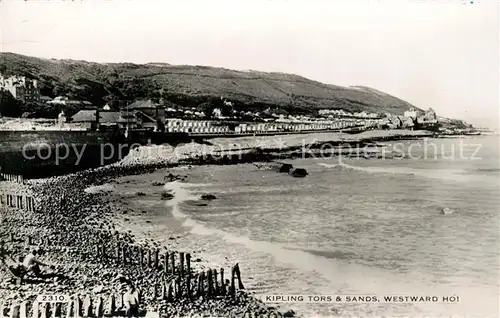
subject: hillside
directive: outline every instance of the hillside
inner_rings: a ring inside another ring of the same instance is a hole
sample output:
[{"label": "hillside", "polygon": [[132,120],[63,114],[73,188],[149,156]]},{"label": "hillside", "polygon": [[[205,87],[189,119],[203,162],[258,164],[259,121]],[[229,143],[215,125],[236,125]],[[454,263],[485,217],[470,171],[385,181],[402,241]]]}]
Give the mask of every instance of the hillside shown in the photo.
[{"label": "hillside", "polygon": [[238,71],[221,68],[198,66],[174,65],[163,63],[150,63],[143,65],[128,63],[117,63],[103,64],[83,61],[44,59],[9,53],[0,53],[0,73],[24,75],[40,80],[42,95],[52,96],[66,94],[88,100],[98,105],[102,105],[106,102],[116,106],[125,101],[141,98],[159,98],[162,92],[165,99],[176,104],[188,106],[196,106],[202,103],[222,96],[233,101],[238,108],[263,109],[269,107],[274,107],[304,112],[312,112],[317,109],[326,108],[340,108],[351,111],[389,112],[400,115],[412,105],[391,95],[366,87],[343,87],[321,83],[297,75],[278,73],[268,73],[256,71]]}]

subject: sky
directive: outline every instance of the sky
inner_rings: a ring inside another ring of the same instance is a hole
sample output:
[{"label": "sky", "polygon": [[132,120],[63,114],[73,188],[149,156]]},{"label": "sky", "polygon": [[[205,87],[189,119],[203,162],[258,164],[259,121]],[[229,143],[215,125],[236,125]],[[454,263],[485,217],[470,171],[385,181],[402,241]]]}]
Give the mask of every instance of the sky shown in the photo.
[{"label": "sky", "polygon": [[101,62],[128,62],[139,63],[156,62],[223,67],[231,69],[294,73],[318,81],[342,86],[359,85],[372,87],[396,96],[424,109],[431,107],[440,115],[465,120],[477,126],[498,127],[500,110],[499,85],[499,2],[495,0],[307,0],[80,0],[73,1],[42,0],[0,0],[0,52],[11,52],[40,57],[85,60]]}]

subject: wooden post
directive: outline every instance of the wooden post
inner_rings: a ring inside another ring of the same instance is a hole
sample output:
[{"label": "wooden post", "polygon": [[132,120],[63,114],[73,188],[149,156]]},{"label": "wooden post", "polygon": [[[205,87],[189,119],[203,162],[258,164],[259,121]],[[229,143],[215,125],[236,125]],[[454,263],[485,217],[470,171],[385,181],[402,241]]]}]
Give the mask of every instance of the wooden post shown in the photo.
[{"label": "wooden post", "polygon": [[69,318],[78,317],[74,312],[73,308],[74,306],[74,299],[72,298],[71,297],[68,303],[66,303],[66,317]]},{"label": "wooden post", "polygon": [[15,237],[14,233],[11,232],[10,235],[11,242],[14,242],[15,241]]},{"label": "wooden post", "polygon": [[144,259],[143,250],[142,248],[138,248],[139,258],[139,266],[141,266],[141,268],[144,263]]},{"label": "wooden post", "polygon": [[167,274],[169,271],[168,261],[169,259],[169,254],[170,253],[166,252],[163,257],[164,257],[163,264],[164,273]]},{"label": "wooden post", "polygon": [[217,297],[219,295],[218,280],[218,274],[216,269],[213,269],[213,273],[214,289],[214,293]]},{"label": "wooden post", "polygon": [[224,276],[224,269],[222,268],[220,269],[221,281],[221,294],[224,295],[226,294],[226,290]]},{"label": "wooden post", "polygon": [[121,246],[119,244],[120,244],[119,242],[117,246],[116,249],[116,262],[119,263],[121,262]]},{"label": "wooden post", "polygon": [[121,293],[119,294],[118,295],[116,299],[116,307],[114,308],[119,308],[123,307],[123,296],[125,296]]},{"label": "wooden post", "polygon": [[86,317],[91,317],[92,315],[92,301],[90,297],[91,296],[87,294],[84,300],[83,305],[83,316]]},{"label": "wooden post", "polygon": [[[9,314],[9,318],[20,318],[20,305],[15,303],[14,302],[11,306],[10,312]],[[3,312],[2,315],[3,317]]]},{"label": "wooden post", "polygon": [[101,241],[100,248],[100,252],[101,258],[104,258],[102,259],[106,258],[105,247],[105,246]]},{"label": "wooden post", "polygon": [[180,270],[179,272],[181,277],[185,276],[184,275],[184,252],[180,252],[180,266],[179,270]]},{"label": "wooden post", "polygon": [[161,300],[167,300],[167,289],[166,284],[162,284],[161,287]]},{"label": "wooden post", "polygon": [[78,296],[80,295],[76,295],[74,301],[74,317],[81,317],[82,315],[82,302],[80,297]]},{"label": "wooden post", "polygon": [[187,275],[186,282],[186,290],[187,298],[190,299],[191,299],[192,295],[191,288],[191,275]]},{"label": "wooden post", "polygon": [[172,301],[173,299],[173,291],[172,289],[173,281],[170,281],[169,285],[168,283],[167,292],[167,301]]},{"label": "wooden post", "polygon": [[5,304],[2,300],[0,303],[0,317],[4,318],[2,317],[4,317],[5,305]]},{"label": "wooden post", "polygon": [[159,269],[158,268],[159,258],[159,251],[157,248],[154,252],[154,265],[153,265],[155,270]]},{"label": "wooden post", "polygon": [[20,318],[28,318],[28,305],[27,301],[25,301],[21,303],[20,308]]},{"label": "wooden post", "polygon": [[52,318],[56,318],[61,316],[62,312],[62,303],[56,303],[53,305]]},{"label": "wooden post", "polygon": [[151,288],[152,292],[152,299],[153,301],[157,299],[158,297],[157,291],[157,287],[156,284],[153,284]]},{"label": "wooden post", "polygon": [[50,303],[43,303],[42,311],[41,314],[41,318],[50,318]]},{"label": "wooden post", "polygon": [[212,297],[213,295],[213,281],[212,270],[209,268],[207,272],[207,282],[208,286],[207,291],[207,295],[208,297]]},{"label": "wooden post", "polygon": [[231,270],[230,291],[229,289],[229,291],[231,296],[234,297],[235,297],[236,293],[235,284],[235,278],[236,266],[233,266]]},{"label": "wooden post", "polygon": [[122,264],[127,264],[127,248],[125,244],[124,246],[123,244],[121,253],[122,257]]},{"label": "wooden post", "polygon": [[114,316],[116,309],[115,295],[111,294],[108,301],[105,313],[107,317],[108,316]]},{"label": "wooden post", "polygon": [[196,295],[198,298],[204,295],[204,276],[205,276],[204,272],[201,272],[198,277],[198,282],[197,295]]},{"label": "wooden post", "polygon": [[244,289],[244,286],[241,279],[241,275],[240,270],[238,262],[235,266],[235,270],[238,282],[238,289],[240,289],[240,290]]},{"label": "wooden post", "polygon": [[152,263],[151,256],[151,251],[149,248],[147,251],[147,267],[150,268],[151,268]]},{"label": "wooden post", "polygon": [[191,276],[191,257],[190,253],[187,253],[186,256],[186,264],[187,268],[186,270],[188,277]]},{"label": "wooden post", "polygon": [[101,257],[101,253],[100,252],[101,248],[100,245],[96,245],[96,258],[100,258]]},{"label": "wooden post", "polygon": [[180,299],[182,296],[181,279],[180,275],[179,277],[178,275],[177,278],[175,280],[176,299]]},{"label": "wooden post", "polygon": [[175,256],[174,252],[171,252],[170,256],[171,258],[171,273],[174,274],[175,274],[176,270],[175,272]]},{"label": "wooden post", "polygon": [[31,246],[32,244],[32,237],[31,236],[27,236],[27,240],[26,241],[28,246]]},{"label": "wooden post", "polygon": [[38,318],[39,316],[39,302],[35,300],[32,305],[32,318]]},{"label": "wooden post", "polygon": [[95,313],[96,317],[104,317],[104,313],[103,306],[104,306],[103,301],[101,296],[98,296],[98,298],[96,304],[96,309]]}]

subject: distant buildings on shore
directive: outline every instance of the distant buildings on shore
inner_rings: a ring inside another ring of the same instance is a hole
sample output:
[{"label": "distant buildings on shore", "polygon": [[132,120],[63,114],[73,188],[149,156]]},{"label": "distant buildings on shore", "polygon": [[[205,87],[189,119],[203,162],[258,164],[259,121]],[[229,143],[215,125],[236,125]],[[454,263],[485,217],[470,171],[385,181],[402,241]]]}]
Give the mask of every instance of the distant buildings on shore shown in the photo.
[{"label": "distant buildings on shore", "polygon": [[40,102],[40,90],[38,85],[38,81],[33,79],[29,79],[23,76],[15,76],[5,77],[0,74],[0,89],[2,90],[9,91],[13,97],[24,102]]},{"label": "distant buildings on shore", "polygon": [[212,118],[206,118],[197,112],[195,108],[175,109],[163,106],[150,100],[133,102],[117,111],[111,111],[109,107],[89,110],[82,110],[77,113],[68,121],[67,125],[77,128],[94,129],[107,127],[113,129],[144,129],[171,132],[178,132],[194,134],[242,134],[320,131],[338,131],[354,129],[362,130],[377,129],[434,129],[438,122],[435,112],[431,109],[424,112],[411,109],[402,116],[364,112],[351,113],[344,110],[335,109],[319,111],[320,116],[316,117],[300,115],[279,115],[272,113],[264,118],[259,118],[261,113],[246,112],[242,115],[252,117],[253,121],[243,120],[235,112],[232,117],[224,117],[219,111],[214,111]]},{"label": "distant buildings on shore", "polygon": [[202,107],[182,107],[160,99],[158,103],[148,100],[139,100],[113,111],[109,105],[100,108],[87,101],[70,99],[66,96],[58,96],[52,99],[41,95],[37,80],[19,76],[4,77],[0,74],[0,89],[9,91],[15,98],[25,102],[41,102],[51,105],[62,106],[63,111],[72,107],[76,109],[83,109],[67,119],[58,119],[61,126],[89,129],[96,129],[100,126],[107,127],[138,129],[152,129],[169,132],[183,132],[197,134],[223,134],[234,133],[238,134],[335,130],[356,129],[362,130],[373,129],[426,129],[435,130],[439,125],[438,117],[432,108],[424,112],[415,108],[405,111],[403,117],[387,113],[383,114],[364,111],[358,112],[350,112],[343,109],[319,109],[317,116],[279,113],[278,108],[273,111],[269,108],[263,111],[249,111],[235,110],[233,102],[223,97],[219,106],[208,110],[207,115]]}]

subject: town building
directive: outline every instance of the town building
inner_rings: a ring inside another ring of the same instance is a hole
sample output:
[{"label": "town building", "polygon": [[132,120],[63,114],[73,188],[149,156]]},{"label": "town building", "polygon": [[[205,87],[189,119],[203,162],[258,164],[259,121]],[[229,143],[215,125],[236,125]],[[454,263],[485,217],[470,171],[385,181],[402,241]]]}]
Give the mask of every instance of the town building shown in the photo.
[{"label": "town building", "polygon": [[417,109],[413,108],[412,108],[409,110],[404,112],[404,117],[413,118],[415,119],[416,118],[420,115],[420,113]]},{"label": "town building", "polygon": [[45,102],[48,104],[56,105],[73,106],[91,106],[92,104],[91,102],[87,101],[77,100],[73,100],[66,96],[57,96],[52,100]]},{"label": "town building", "polygon": [[0,89],[2,90],[9,91],[13,97],[24,102],[40,102],[40,91],[38,85],[38,81],[34,79],[29,79],[23,76],[17,76],[5,77],[2,75],[0,75]]},{"label": "town building", "polygon": [[[104,126],[113,129],[118,129],[122,130],[127,128],[132,129],[145,129],[154,130],[156,127],[156,121],[155,119],[140,111],[133,111],[127,112],[121,111],[117,112],[113,111],[99,111],[95,110],[82,110],[72,116],[71,125],[93,130]],[[98,122],[96,116],[100,116]]]},{"label": "town building", "polygon": [[165,129],[164,122],[165,124],[165,107],[164,107],[158,103],[156,103],[149,99],[150,100],[138,100],[122,108],[121,111],[123,113],[127,113],[140,112],[155,120],[156,123],[154,129],[160,131],[164,131]]},{"label": "town building", "polygon": [[187,120],[176,118],[167,118],[165,126],[167,132],[180,132],[184,133],[205,134],[223,134],[230,133],[231,131],[228,125],[226,125],[218,121],[202,120]]}]

